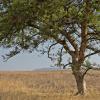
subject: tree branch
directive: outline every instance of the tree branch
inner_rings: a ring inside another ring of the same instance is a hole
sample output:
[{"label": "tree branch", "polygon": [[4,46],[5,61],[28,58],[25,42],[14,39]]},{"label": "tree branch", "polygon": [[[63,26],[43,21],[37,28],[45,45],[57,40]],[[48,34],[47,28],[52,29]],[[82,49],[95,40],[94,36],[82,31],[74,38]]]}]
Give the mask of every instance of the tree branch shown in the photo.
[{"label": "tree branch", "polygon": [[88,35],[95,36],[100,36],[100,32],[90,32],[92,33],[88,33]]},{"label": "tree branch", "polygon": [[87,41],[91,40],[89,41],[100,41],[100,38],[94,37],[91,37],[87,39],[89,40]]},{"label": "tree branch", "polygon": [[48,59],[49,57],[52,61],[54,59],[51,57],[50,56],[50,52],[52,47],[58,44],[59,43],[55,43],[51,45],[50,44],[48,51]]},{"label": "tree branch", "polygon": [[84,58],[86,58],[96,54],[100,53],[100,50],[98,50],[85,56]]},{"label": "tree branch", "polygon": [[100,49],[99,51],[98,48],[94,48],[89,46],[87,46],[87,49],[89,49],[93,51],[93,53],[88,54],[84,57],[86,58],[90,56],[94,55],[98,53],[100,53]]},{"label": "tree branch", "polygon": [[64,68],[65,70],[66,66],[73,64],[70,62],[68,63],[63,66],[63,70]]},{"label": "tree branch", "polygon": [[63,31],[62,34],[66,37],[70,44],[74,47],[75,51],[79,50],[78,49],[78,46],[76,42],[75,41],[74,37],[70,34],[72,33],[66,32],[66,35]]},{"label": "tree branch", "polygon": [[87,68],[83,74],[83,78],[87,72],[91,69],[93,68],[91,67],[89,68]]},{"label": "tree branch", "polygon": [[65,40],[62,40],[58,39],[57,42],[62,45],[67,52],[72,56],[73,56],[74,52],[75,51],[70,50],[69,46],[68,48],[68,43],[67,45]]},{"label": "tree branch", "polygon": [[9,52],[11,53],[9,53],[4,56],[2,54],[2,56],[4,60],[5,61],[6,61],[11,58],[15,56],[15,55],[20,53],[21,51],[22,50],[17,47],[15,47],[15,49],[11,51]]}]

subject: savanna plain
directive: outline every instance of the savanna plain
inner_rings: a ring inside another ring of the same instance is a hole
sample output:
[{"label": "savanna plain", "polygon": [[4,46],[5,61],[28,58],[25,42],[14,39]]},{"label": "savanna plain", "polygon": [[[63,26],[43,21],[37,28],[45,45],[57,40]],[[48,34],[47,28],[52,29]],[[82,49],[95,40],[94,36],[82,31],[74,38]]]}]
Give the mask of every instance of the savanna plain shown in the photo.
[{"label": "savanna plain", "polygon": [[100,71],[98,70],[92,70],[88,72],[85,78],[85,79],[87,83],[87,94],[83,96],[74,96],[74,94],[76,91],[76,86],[74,78],[71,71],[69,70],[60,70],[58,71],[26,71],[22,72],[22,71],[5,72],[1,71],[0,74],[0,100],[100,100]]}]

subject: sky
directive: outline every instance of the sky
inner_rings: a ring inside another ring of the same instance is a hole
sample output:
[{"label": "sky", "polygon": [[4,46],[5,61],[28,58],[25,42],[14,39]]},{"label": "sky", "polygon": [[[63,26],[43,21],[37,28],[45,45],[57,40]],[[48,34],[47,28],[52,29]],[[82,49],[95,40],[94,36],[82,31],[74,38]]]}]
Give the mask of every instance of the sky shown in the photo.
[{"label": "sky", "polygon": [[11,71],[15,70],[19,70],[17,71],[21,70],[25,70],[24,71],[28,70],[32,70],[42,68],[49,68],[51,66],[51,62],[47,57],[46,55],[41,55],[35,52],[36,53],[28,53],[24,52],[26,53],[21,53],[11,58],[6,62],[5,63],[2,57],[2,55],[6,54],[5,50],[1,49],[0,50],[0,70],[8,70],[6,71],[11,70]]},{"label": "sky", "polygon": [[[30,53],[24,52],[26,53],[21,53],[17,55],[12,58],[11,58],[6,62],[5,63],[2,57],[2,55],[6,54],[6,50],[5,50],[1,48],[0,49],[0,70],[3,71],[21,71],[19,70],[24,71],[28,71],[26,70],[31,71],[35,69],[46,68],[50,68],[51,64],[52,66],[52,61],[51,63],[50,59],[47,58],[47,55],[39,55],[39,54],[35,52],[36,53]],[[97,56],[92,56],[91,61],[92,63],[95,62],[99,64],[100,64],[100,55],[99,57]]]}]

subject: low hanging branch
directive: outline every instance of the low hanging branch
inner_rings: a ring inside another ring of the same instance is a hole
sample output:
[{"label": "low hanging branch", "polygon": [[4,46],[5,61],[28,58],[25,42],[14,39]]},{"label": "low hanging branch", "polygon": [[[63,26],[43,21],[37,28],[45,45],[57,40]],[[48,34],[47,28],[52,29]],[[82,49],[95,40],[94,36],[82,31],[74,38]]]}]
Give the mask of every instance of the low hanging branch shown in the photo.
[{"label": "low hanging branch", "polygon": [[73,64],[70,62],[68,63],[63,66],[63,70],[64,68],[65,70],[66,66]]},{"label": "low hanging branch", "polygon": [[9,52],[11,53],[9,53],[4,56],[2,55],[3,58],[5,62],[9,59],[13,57],[21,52],[21,51],[22,50],[17,47],[15,47],[15,49],[11,51]]},{"label": "low hanging branch", "polygon": [[49,57],[52,61],[54,59],[51,57],[50,56],[50,52],[52,47],[58,44],[59,43],[55,43],[51,45],[50,44],[48,51],[48,59]]}]

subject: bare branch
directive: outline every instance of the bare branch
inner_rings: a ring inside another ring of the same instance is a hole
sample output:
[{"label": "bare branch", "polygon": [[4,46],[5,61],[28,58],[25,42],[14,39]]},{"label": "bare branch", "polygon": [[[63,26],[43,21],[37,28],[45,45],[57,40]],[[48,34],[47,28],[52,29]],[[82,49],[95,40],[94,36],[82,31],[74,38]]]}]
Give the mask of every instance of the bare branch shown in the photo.
[{"label": "bare branch", "polygon": [[92,33],[88,33],[88,35],[93,35],[96,36],[94,35],[100,36],[100,32],[90,32]]},{"label": "bare branch", "polygon": [[100,41],[100,38],[94,37],[91,37],[87,39],[89,40],[87,41],[91,40],[89,41]]},{"label": "bare branch", "polygon": [[91,69],[93,68],[91,67],[89,67],[84,71],[83,76],[84,77],[87,72]]},{"label": "bare branch", "polygon": [[50,52],[52,47],[58,44],[59,43],[55,43],[51,45],[50,44],[48,51],[48,59],[49,57],[52,61],[53,60],[51,56],[50,58]]},{"label": "bare branch", "polygon": [[96,54],[100,53],[100,49],[99,51],[98,48],[94,48],[89,46],[86,47],[94,52],[89,54],[88,54],[84,57],[86,58]]},{"label": "bare branch", "polygon": [[64,65],[63,68],[63,69],[67,68],[65,67],[72,64],[70,61],[69,63]]},{"label": "bare branch", "polygon": [[86,58],[96,54],[100,53],[100,50],[98,50],[85,56],[84,58]]}]

